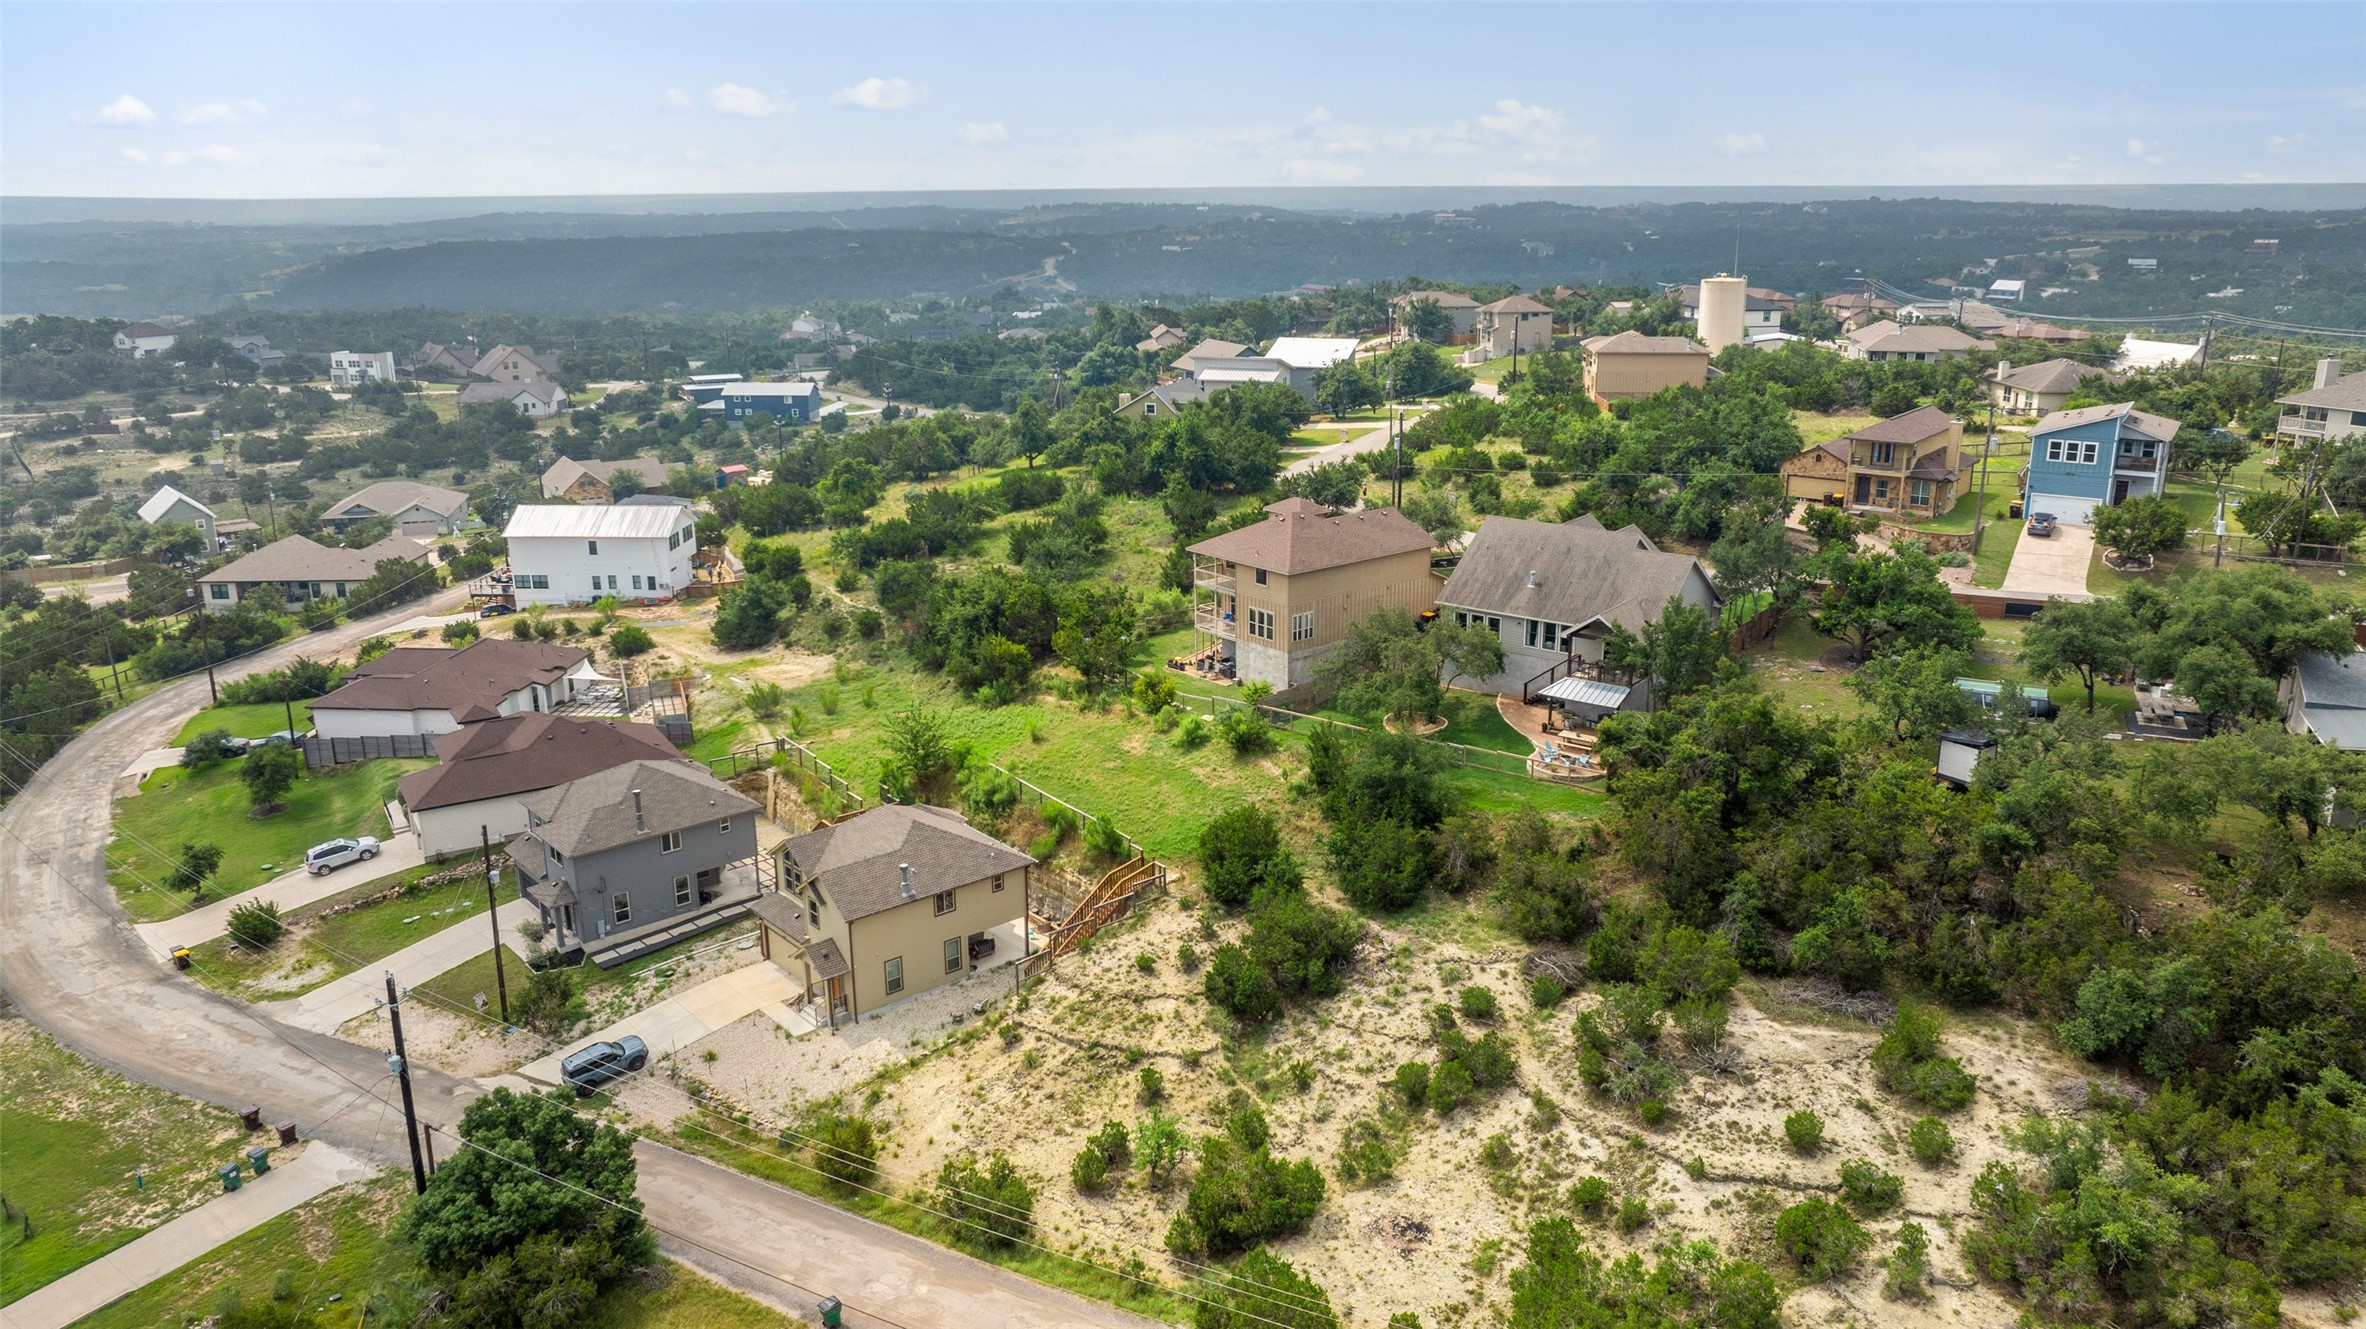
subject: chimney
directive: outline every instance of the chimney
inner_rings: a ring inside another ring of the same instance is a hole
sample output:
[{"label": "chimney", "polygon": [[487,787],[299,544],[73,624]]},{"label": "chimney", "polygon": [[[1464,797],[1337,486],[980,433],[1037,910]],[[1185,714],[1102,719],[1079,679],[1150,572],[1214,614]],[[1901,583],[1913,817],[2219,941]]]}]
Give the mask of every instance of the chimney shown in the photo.
[{"label": "chimney", "polygon": [[1532,569],[1527,573],[1526,584],[1527,588],[1536,590],[1539,586],[1539,579],[1537,571]]},{"label": "chimney", "polygon": [[901,894],[904,899],[908,901],[916,898],[911,876],[911,866],[907,863],[899,864]]},{"label": "chimney", "polygon": [[2320,389],[2330,387],[2341,378],[2341,361],[2336,357],[2321,358],[2317,363],[2313,388]]},{"label": "chimney", "polygon": [[2010,368],[2010,363],[2008,359],[2000,357],[1995,372],[1997,379],[2001,381]]},{"label": "chimney", "polygon": [[645,833],[646,827],[643,814],[642,797],[642,790],[635,788],[630,791],[633,801],[636,833]]}]

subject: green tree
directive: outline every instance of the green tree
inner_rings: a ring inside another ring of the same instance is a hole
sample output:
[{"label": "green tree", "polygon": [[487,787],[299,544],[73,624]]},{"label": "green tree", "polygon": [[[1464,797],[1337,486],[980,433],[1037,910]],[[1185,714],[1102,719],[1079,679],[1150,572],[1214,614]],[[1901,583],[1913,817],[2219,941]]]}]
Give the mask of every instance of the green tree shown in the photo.
[{"label": "green tree", "polygon": [[2166,495],[2150,495],[2095,508],[2091,516],[2095,539],[2123,560],[2141,559],[2182,547],[2187,539],[2187,524],[2182,508]]},{"label": "green tree", "polygon": [[1906,646],[1938,646],[1970,650],[1983,633],[1970,609],[1955,602],[1949,589],[1937,577],[1937,564],[1926,554],[1911,549],[1890,553],[1858,553],[1848,546],[1834,546],[1821,558],[1830,584],[1812,621],[1818,633],[1845,642],[1853,659],[1862,664],[1877,646],[1893,641]]},{"label": "green tree", "polygon": [[1454,330],[1454,318],[1433,298],[1424,298],[1408,303],[1402,317],[1403,330],[1418,340],[1435,345],[1449,342]]},{"label": "green tree", "polygon": [[1243,1256],[1215,1288],[1200,1293],[1193,1312],[1193,1329],[1338,1329],[1340,1323],[1323,1289],[1300,1273],[1288,1262],[1259,1247]]},{"label": "green tree", "polygon": [[219,868],[225,852],[218,846],[210,843],[182,843],[170,883],[171,889],[201,893],[205,884]]},{"label": "green tree", "polygon": [[1303,881],[1295,856],[1282,844],[1277,820],[1269,811],[1245,802],[1220,813],[1203,827],[1198,844],[1202,884],[1211,899],[1232,908],[1246,907],[1260,889],[1297,890]]},{"label": "green tree", "polygon": [[1365,365],[1351,359],[1317,370],[1314,377],[1315,402],[1319,408],[1338,418],[1360,409],[1380,404],[1382,397],[1381,386]]},{"label": "green tree", "polygon": [[275,809],[294,785],[304,766],[304,759],[300,750],[292,743],[264,745],[253,749],[244,760],[240,774],[249,794],[251,806],[259,813]]},{"label": "green tree", "polygon": [[1031,1234],[1035,1191],[1004,1152],[995,1151],[982,1162],[969,1155],[946,1160],[938,1174],[937,1207],[956,1227],[956,1237],[966,1245],[991,1250],[1012,1249]]},{"label": "green tree", "polygon": [[1924,738],[1973,719],[1979,705],[1954,682],[1970,667],[1970,653],[1953,648],[1916,648],[1876,657],[1846,679],[1846,686],[1891,723],[1893,739]]},{"label": "green tree", "polygon": [[1136,1124],[1133,1140],[1133,1155],[1144,1171],[1145,1177],[1153,1191],[1162,1189],[1190,1147],[1190,1140],[1174,1116],[1154,1111],[1149,1117]]},{"label": "green tree", "polygon": [[959,762],[943,713],[927,708],[914,708],[891,717],[886,727],[887,754],[882,762],[881,778],[899,802],[928,802],[932,795],[941,797]]},{"label": "green tree", "polygon": [[1788,1207],[1779,1214],[1775,1226],[1776,1242],[1790,1255],[1808,1282],[1822,1282],[1852,1265],[1870,1242],[1870,1236],[1844,1209],[1828,1200],[1815,1198]]},{"label": "green tree", "polygon": [[2202,476],[2216,489],[2222,489],[2233,471],[2249,460],[2253,450],[2250,443],[2228,430],[2216,429],[2205,430],[2185,428],[2179,430],[2171,450],[2177,469]]},{"label": "green tree", "polygon": [[1057,442],[1049,413],[1039,400],[1028,398],[1012,414],[1003,432],[1010,455],[1023,458],[1031,470],[1037,459]]},{"label": "green tree", "polygon": [[2095,710],[2095,693],[2099,680],[2118,675],[2133,665],[2141,643],[2142,631],[2121,600],[2109,597],[2083,601],[2054,598],[2023,630],[2021,662],[2048,684],[2065,675],[2075,676],[2084,688],[2088,714]]},{"label": "green tree", "polygon": [[463,1276],[536,1238],[551,1238],[564,1245],[601,1242],[613,1259],[601,1265],[593,1281],[606,1283],[654,1255],[654,1244],[635,1194],[636,1168],[629,1135],[572,1109],[559,1099],[495,1089],[477,1098],[463,1113],[458,1131],[462,1145],[444,1158],[425,1192],[402,1218],[400,1230],[432,1272],[447,1278]]}]

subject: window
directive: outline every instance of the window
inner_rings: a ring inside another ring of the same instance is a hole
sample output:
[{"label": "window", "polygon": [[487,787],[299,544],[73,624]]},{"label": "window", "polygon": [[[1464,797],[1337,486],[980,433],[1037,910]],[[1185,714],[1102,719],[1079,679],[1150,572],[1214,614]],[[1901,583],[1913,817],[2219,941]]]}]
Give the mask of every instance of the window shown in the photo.
[{"label": "window", "polygon": [[631,576],[631,588],[637,591],[642,589],[642,579],[641,575],[636,574]]},{"label": "window", "polygon": [[947,940],[944,945],[945,972],[949,974],[959,972],[964,968],[965,961],[962,938],[956,937]]},{"label": "window", "polygon": [[612,897],[615,923],[622,925],[630,922],[631,916],[629,893],[620,891]]},{"label": "window", "polygon": [[731,822],[728,817],[718,823],[718,833],[724,835],[729,835],[731,827]]},{"label": "window", "polygon": [[1933,482],[1926,480],[1915,480],[1910,483],[1909,492],[1911,503],[1918,506],[1928,506],[1932,502]]},{"label": "window", "polygon": [[1562,634],[1560,624],[1547,622],[1542,627],[1542,647],[1549,650],[1561,648],[1560,638]]},{"label": "window", "polygon": [[997,873],[993,879],[991,889],[992,892],[1000,892],[1004,890],[1005,886],[1005,874]]},{"label": "window", "polygon": [[2048,439],[2047,446],[2047,461],[2056,462],[2064,460],[2065,442],[2058,438]]},{"label": "window", "polygon": [[677,907],[690,905],[692,896],[691,879],[685,875],[678,875],[674,880],[674,886],[675,898]]},{"label": "window", "polygon": [[1541,625],[1539,621],[1531,619],[1526,621],[1526,644],[1531,647],[1536,647],[1539,643]]},{"label": "window", "polygon": [[1874,478],[1873,483],[1873,496],[1876,501],[1887,501],[1890,496],[1891,481],[1886,478]]},{"label": "window", "polygon": [[1871,449],[1871,464],[1883,466],[1893,465],[1895,460],[1895,444],[1883,442],[1874,444]]},{"label": "window", "polygon": [[1251,608],[1247,612],[1248,633],[1252,637],[1268,641],[1275,640],[1275,621],[1273,613],[1269,610]]},{"label": "window", "polygon": [[593,585],[592,589],[596,595],[603,590],[603,580],[600,575],[596,574],[592,577]]},{"label": "window", "polygon": [[900,957],[888,959],[884,962],[885,986],[888,996],[902,992],[904,986],[903,963]]},{"label": "window", "polygon": [[680,541],[679,533],[669,535],[669,551],[678,549]]},{"label": "window", "polygon": [[808,911],[809,925],[817,927],[821,924],[820,911],[820,906],[817,900],[808,901]]},{"label": "window", "polygon": [[599,552],[598,542],[595,540],[591,541],[587,541],[588,549],[588,555],[593,556],[597,556]]},{"label": "window", "polygon": [[1254,580],[1256,585],[1264,585],[1268,584],[1268,574],[1266,569],[1254,569]]},{"label": "window", "polygon": [[940,916],[954,912],[956,905],[956,891],[950,890],[937,893],[934,897],[934,913]]},{"label": "window", "polygon": [[1294,614],[1291,619],[1291,638],[1294,642],[1309,640],[1315,636],[1315,614],[1311,611]]},{"label": "window", "polygon": [[618,589],[618,577],[612,574],[607,576],[606,580],[608,589],[612,591]]},{"label": "window", "polygon": [[231,597],[229,584],[216,582],[209,585],[211,598],[218,600],[227,600]]},{"label": "window", "polygon": [[1156,416],[1158,408],[1156,401],[1145,404],[1144,414],[1146,418]]},{"label": "window", "polygon": [[2093,465],[2097,460],[2099,444],[2092,440],[2083,442],[2080,460],[2083,464]]},{"label": "window", "polygon": [[682,839],[680,831],[667,831],[661,837],[661,853],[670,853],[679,851],[682,847]]}]

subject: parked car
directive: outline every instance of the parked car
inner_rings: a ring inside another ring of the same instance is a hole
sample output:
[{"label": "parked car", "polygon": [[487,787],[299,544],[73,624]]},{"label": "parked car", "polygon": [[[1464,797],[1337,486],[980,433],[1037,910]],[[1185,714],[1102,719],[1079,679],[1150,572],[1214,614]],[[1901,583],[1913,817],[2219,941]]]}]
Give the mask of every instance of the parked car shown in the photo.
[{"label": "parked car", "polygon": [[380,852],[380,842],[375,838],[366,836],[357,838],[341,838],[314,846],[306,852],[305,870],[312,875],[323,875],[345,864],[372,859]]},{"label": "parked car", "polygon": [[2031,513],[2027,525],[2027,533],[2032,536],[2050,537],[2056,533],[2057,520],[2053,513]]},{"label": "parked car", "polygon": [[249,747],[293,744],[306,735],[293,730],[280,730],[250,742]]},{"label": "parked car", "polygon": [[647,1064],[647,1051],[644,1041],[637,1036],[628,1035],[618,1040],[598,1042],[569,1055],[561,1062],[561,1077],[575,1089],[579,1097],[588,1097],[603,1085],[642,1070]]},{"label": "parked car", "polygon": [[243,757],[254,744],[253,740],[232,736],[224,736],[217,741],[217,750],[220,756],[227,758]]},{"label": "parked car", "polygon": [[478,619],[488,619],[511,614],[515,612],[513,606],[496,602],[487,604],[480,608],[477,615]]}]

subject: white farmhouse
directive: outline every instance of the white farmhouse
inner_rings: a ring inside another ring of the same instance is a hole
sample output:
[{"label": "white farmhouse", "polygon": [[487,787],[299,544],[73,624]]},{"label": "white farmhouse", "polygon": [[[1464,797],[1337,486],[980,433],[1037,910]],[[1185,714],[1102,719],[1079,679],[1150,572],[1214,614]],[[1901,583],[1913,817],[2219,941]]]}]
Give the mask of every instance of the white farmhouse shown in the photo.
[{"label": "white farmhouse", "polygon": [[130,324],[114,333],[113,344],[116,352],[136,359],[170,350],[176,344],[177,336],[172,330],[153,323],[144,321]]},{"label": "white farmhouse", "polygon": [[673,505],[522,505],[515,510],[505,532],[517,606],[587,603],[607,596],[642,602],[668,600],[693,583],[692,559],[697,547],[694,517],[689,509]]},{"label": "white farmhouse", "polygon": [[364,353],[348,351],[333,351],[330,356],[329,377],[333,387],[351,388],[370,382],[393,382],[396,378],[395,358],[391,352]]},{"label": "white farmhouse", "polygon": [[162,522],[178,522],[196,527],[205,538],[205,550],[210,554],[214,548],[217,516],[209,507],[171,485],[165,485],[143,503],[137,514],[143,522],[152,525]]},{"label": "white farmhouse", "polygon": [[470,384],[457,397],[458,405],[507,405],[529,418],[543,418],[569,410],[570,399],[566,390],[554,381],[545,378],[513,382],[507,381]]}]

